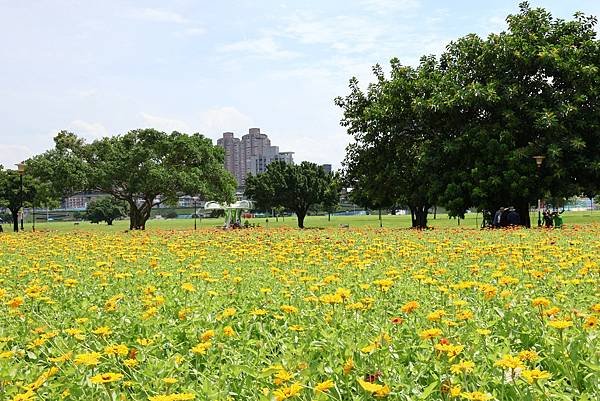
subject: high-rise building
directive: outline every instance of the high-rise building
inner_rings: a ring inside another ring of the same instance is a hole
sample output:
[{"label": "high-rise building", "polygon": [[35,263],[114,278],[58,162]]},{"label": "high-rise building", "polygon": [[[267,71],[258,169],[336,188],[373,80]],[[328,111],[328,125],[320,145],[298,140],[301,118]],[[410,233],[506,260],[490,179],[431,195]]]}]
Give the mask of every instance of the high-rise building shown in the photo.
[{"label": "high-rise building", "polygon": [[240,157],[241,153],[241,143],[239,138],[235,138],[233,132],[223,132],[223,137],[217,140],[217,145],[223,148],[225,152],[224,164],[226,169],[233,174],[238,183],[245,177],[242,174],[241,164],[242,158]]},{"label": "high-rise building", "polygon": [[332,165],[330,164],[324,164],[321,166],[325,172],[326,173],[328,174],[332,172]]},{"label": "high-rise building", "polygon": [[225,168],[234,175],[239,187],[244,187],[245,183],[245,179],[248,174],[256,175],[266,171],[266,166],[272,162],[280,160],[293,165],[293,152],[279,152],[279,147],[271,145],[270,140],[267,135],[260,132],[260,128],[250,128],[248,134],[242,136],[241,140],[234,137],[234,134],[230,132],[223,133],[223,137],[217,140],[217,145],[225,149]]}]

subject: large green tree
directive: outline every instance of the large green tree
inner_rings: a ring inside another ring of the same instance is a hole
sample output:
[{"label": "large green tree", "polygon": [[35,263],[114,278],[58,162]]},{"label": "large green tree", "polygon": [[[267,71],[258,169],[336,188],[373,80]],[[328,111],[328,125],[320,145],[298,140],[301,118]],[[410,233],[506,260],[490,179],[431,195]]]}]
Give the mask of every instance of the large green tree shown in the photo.
[{"label": "large green tree", "polygon": [[324,201],[326,192],[331,185],[332,175],[326,173],[321,166],[306,161],[299,164],[294,165],[283,162],[274,162],[268,165],[264,173],[254,176],[247,176],[245,194],[256,202],[258,207],[280,205],[294,212],[297,216],[299,228],[304,228],[304,219],[310,207]]},{"label": "large green tree", "polygon": [[28,163],[41,179],[53,183],[56,192],[65,195],[81,190],[94,190],[106,193],[127,203],[129,207],[130,229],[144,229],[152,208],[162,203],[175,203],[180,195],[196,195],[222,201],[232,201],[235,187],[234,179],[223,167],[223,150],[213,145],[211,140],[199,134],[189,135],[177,132],[169,134],[152,129],[132,130],[124,135],[101,138],[88,144],[74,134],[62,132],[55,139],[55,148],[31,159]]},{"label": "large green tree", "polygon": [[0,207],[5,207],[10,211],[12,218],[14,232],[19,232],[19,221],[18,216],[22,206],[26,207],[31,206],[35,199],[38,191],[39,183],[29,174],[23,175],[23,190],[21,193],[21,177],[17,171],[4,169],[0,164]]},{"label": "large green tree", "polygon": [[436,131],[432,130],[423,115],[419,100],[428,95],[437,77],[432,59],[424,58],[418,68],[402,66],[397,59],[392,60],[390,79],[386,78],[378,65],[373,69],[376,79],[364,93],[360,88],[356,79],[350,81],[350,94],[344,98],[338,97],[335,103],[345,111],[342,123],[355,140],[348,146],[344,166],[344,173],[347,185],[352,188],[352,200],[368,207],[381,209],[385,207],[404,206],[410,208],[413,227],[422,228],[427,226],[427,211],[435,202],[435,167],[431,164],[437,159],[429,158],[427,152],[432,142],[436,140]]},{"label": "large green tree", "polygon": [[[544,8],[531,9],[527,3],[521,3],[519,13],[507,17],[508,31],[482,39],[474,35],[469,35],[450,44],[440,59],[441,80],[439,88],[431,100],[431,112],[439,115],[437,129],[448,134],[443,137],[441,151],[450,168],[443,169],[446,188],[440,196],[450,211],[460,215],[468,206],[475,205],[483,209],[494,210],[501,206],[514,205],[520,212],[523,224],[528,225],[528,206],[538,198],[558,198],[590,192],[600,184],[600,130],[599,77],[600,49],[594,28],[596,20],[578,13],[572,21],[556,20]],[[546,156],[541,168],[537,171],[533,156]]]},{"label": "large green tree", "polygon": [[[363,94],[355,79],[351,80],[350,95],[335,100],[344,110],[343,124],[354,138],[354,143],[349,146],[346,161],[347,174],[362,194],[376,204],[395,202],[406,205],[417,212],[417,227],[426,224],[419,216],[427,205],[437,204],[445,207],[453,215],[462,217],[470,206],[493,211],[502,206],[516,206],[525,225],[529,225],[529,206],[539,198],[558,198],[584,194],[590,196],[598,192],[600,181],[600,49],[595,30],[596,18],[578,14],[570,21],[555,19],[544,9],[531,7],[524,1],[518,13],[507,18],[508,30],[483,39],[475,35],[468,35],[449,44],[440,58],[424,57],[417,68],[402,67],[397,60],[392,60],[390,77],[385,79],[379,67],[375,68],[376,81]],[[533,156],[545,156],[541,169],[537,169]]]}]

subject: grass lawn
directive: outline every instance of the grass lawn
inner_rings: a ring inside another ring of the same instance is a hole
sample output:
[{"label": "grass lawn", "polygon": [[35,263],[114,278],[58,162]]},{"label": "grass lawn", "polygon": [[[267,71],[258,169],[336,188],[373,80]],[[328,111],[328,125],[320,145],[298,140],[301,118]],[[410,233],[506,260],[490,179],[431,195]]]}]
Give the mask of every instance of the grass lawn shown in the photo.
[{"label": "grass lawn", "polygon": [[[339,227],[347,224],[350,228],[365,227],[378,228],[380,224],[377,214],[374,215],[352,216],[332,216],[330,221],[326,216],[308,216],[305,221],[305,227],[310,228]],[[77,224],[70,222],[36,222],[36,230],[67,231],[73,230],[90,231],[123,231],[129,228],[129,220],[115,221],[113,226],[108,226],[104,223],[100,224],[92,224],[88,222],[81,222]],[[458,219],[450,219],[444,214],[438,214],[435,220],[430,213],[428,223],[431,228],[462,228],[475,229],[480,227],[482,214],[468,214],[465,219],[460,219],[460,225]],[[562,216],[566,226],[595,223],[600,223],[600,211],[576,211],[565,211]],[[147,229],[177,230],[194,229],[194,219],[166,219],[164,220],[148,220]],[[268,218],[268,224],[266,218],[249,219],[249,223],[259,225],[264,228],[272,228],[285,226],[290,227],[297,227],[297,221],[295,217],[286,217],[282,219]],[[382,215],[382,226],[389,228],[410,228],[410,215]],[[211,219],[197,219],[197,228],[213,228],[222,227],[223,218]],[[532,226],[537,224],[537,213],[531,213]],[[12,230],[10,225],[4,224],[5,233]],[[26,222],[26,230],[31,230],[31,222]]]}]

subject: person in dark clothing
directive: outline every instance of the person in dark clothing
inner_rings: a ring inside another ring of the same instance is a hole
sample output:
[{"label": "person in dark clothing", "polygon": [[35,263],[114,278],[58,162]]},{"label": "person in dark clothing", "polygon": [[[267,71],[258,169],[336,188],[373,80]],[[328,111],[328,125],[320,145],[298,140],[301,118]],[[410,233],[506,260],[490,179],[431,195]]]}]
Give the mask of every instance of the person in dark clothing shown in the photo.
[{"label": "person in dark clothing", "polygon": [[501,206],[495,213],[493,220],[492,225],[494,228],[498,228],[502,225],[500,225],[501,221],[501,216],[504,210],[503,206],[502,208]]},{"label": "person in dark clothing", "polygon": [[507,222],[509,226],[515,226],[520,225],[520,216],[518,212],[512,207],[509,210],[507,217]]},{"label": "person in dark clothing", "polygon": [[501,214],[500,219],[500,227],[506,227],[509,225],[508,222],[507,218],[509,213],[509,209],[508,208],[504,208]]},{"label": "person in dark clothing", "polygon": [[543,218],[545,227],[548,228],[552,228],[553,226],[553,218],[552,214],[550,210],[546,209],[543,214]]}]

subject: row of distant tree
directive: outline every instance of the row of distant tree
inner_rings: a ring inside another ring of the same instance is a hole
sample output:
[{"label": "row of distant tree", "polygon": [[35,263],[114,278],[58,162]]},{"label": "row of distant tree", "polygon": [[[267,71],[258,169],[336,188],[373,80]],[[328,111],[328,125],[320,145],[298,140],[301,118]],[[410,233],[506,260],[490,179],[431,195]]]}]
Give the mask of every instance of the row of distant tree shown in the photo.
[{"label": "row of distant tree", "polygon": [[[470,207],[493,212],[502,206],[515,206],[524,225],[530,226],[528,209],[539,200],[564,199],[578,194],[591,198],[600,192],[600,46],[595,29],[597,18],[576,14],[573,20],[554,19],[544,8],[533,9],[524,1],[518,14],[507,17],[508,31],[482,38],[471,34],[450,43],[440,57],[424,56],[417,67],[405,66],[393,58],[388,76],[379,65],[374,67],[375,81],[364,91],[354,77],[350,82],[350,94],[334,100],[343,111],[342,123],[352,137],[340,175],[327,173],[320,167],[307,161],[293,166],[279,162],[270,164],[264,174],[247,177],[246,194],[263,210],[282,208],[295,212],[301,229],[308,211],[317,204],[330,212],[338,205],[340,188],[347,187],[353,202],[370,209],[409,208],[413,227],[426,227],[429,208],[442,205],[452,216],[462,217]],[[14,222],[21,204],[48,204],[82,190],[99,190],[126,204],[131,229],[144,229],[152,208],[162,203],[175,203],[179,196],[191,195],[223,202],[233,201],[236,180],[223,168],[223,150],[199,134],[165,133],[150,128],[88,142],[64,130],[56,136],[54,148],[28,160],[21,193],[18,173],[0,168],[0,205],[10,209]]]},{"label": "row of distant tree", "polygon": [[[161,204],[175,204],[180,196],[191,195],[207,200],[233,202],[236,180],[224,169],[222,148],[213,145],[211,140],[199,134],[188,135],[176,132],[169,134],[152,129],[142,129],[111,137],[102,138],[89,143],[72,133],[63,131],[56,135],[54,148],[25,161],[25,173],[21,177],[17,171],[0,168],[0,206],[10,210],[15,232],[18,231],[18,213],[21,207],[56,206],[61,199],[79,192],[92,190],[105,193],[110,196],[92,202],[83,217],[93,222],[105,221],[110,225],[114,219],[129,215],[130,229],[144,229],[152,208]],[[256,177],[248,177],[248,193],[263,210],[286,209],[296,213],[300,228],[309,209],[317,204],[332,212],[339,199],[340,181],[337,175],[326,172],[314,163],[304,162],[298,165],[290,165],[280,162],[269,165],[267,174]]]}]

